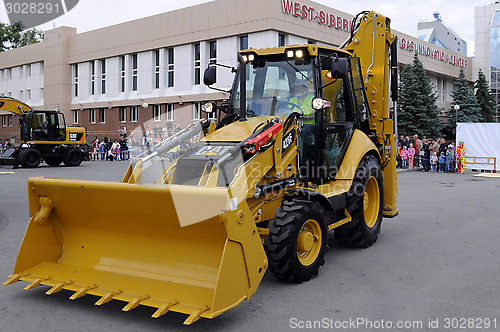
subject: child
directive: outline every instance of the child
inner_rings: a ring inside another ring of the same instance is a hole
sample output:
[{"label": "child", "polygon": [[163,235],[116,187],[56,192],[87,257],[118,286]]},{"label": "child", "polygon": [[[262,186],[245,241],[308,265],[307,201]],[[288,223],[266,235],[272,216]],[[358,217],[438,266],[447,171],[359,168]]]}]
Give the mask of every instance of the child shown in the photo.
[{"label": "child", "polygon": [[444,152],[441,152],[440,156],[439,157],[439,172],[442,173],[444,172],[445,158]]},{"label": "child", "polygon": [[437,152],[433,152],[433,153],[431,157],[431,172],[436,172],[437,170],[437,165],[438,161]]},{"label": "child", "polygon": [[446,152],[445,159],[445,167],[446,173],[450,173],[451,171],[451,162],[452,158],[451,153],[449,150],[452,148],[448,148],[448,151]]},{"label": "child", "polygon": [[406,146],[403,146],[403,149],[401,150],[401,154],[402,168],[407,168],[408,151]]},{"label": "child", "polygon": [[409,169],[413,169],[413,162],[415,154],[415,150],[413,146],[413,143],[410,143],[410,146],[407,151],[409,162]]}]

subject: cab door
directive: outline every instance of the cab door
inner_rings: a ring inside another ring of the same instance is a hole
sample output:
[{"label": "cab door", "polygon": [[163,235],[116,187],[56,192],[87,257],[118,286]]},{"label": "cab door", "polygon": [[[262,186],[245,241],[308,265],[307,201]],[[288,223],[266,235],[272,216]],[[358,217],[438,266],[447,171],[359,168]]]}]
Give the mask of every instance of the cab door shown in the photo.
[{"label": "cab door", "polygon": [[48,126],[48,137],[49,141],[66,141],[66,131],[64,118],[63,114],[55,112],[51,112],[47,114]]}]

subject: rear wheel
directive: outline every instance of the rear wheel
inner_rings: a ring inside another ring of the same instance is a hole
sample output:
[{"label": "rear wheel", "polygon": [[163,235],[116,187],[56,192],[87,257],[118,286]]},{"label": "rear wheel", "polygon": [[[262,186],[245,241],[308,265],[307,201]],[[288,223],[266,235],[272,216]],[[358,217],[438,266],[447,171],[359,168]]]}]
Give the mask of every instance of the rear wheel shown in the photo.
[{"label": "rear wheel", "polygon": [[28,148],[28,149],[21,151],[19,160],[21,165],[26,168],[37,168],[40,163],[41,159],[41,155],[39,151],[33,148]]},{"label": "rear wheel", "polygon": [[270,232],[265,239],[265,245],[268,256],[269,266],[274,275],[279,279],[286,281],[299,283],[310,280],[314,276],[318,275],[319,267],[324,264],[324,257],[327,247],[326,243],[327,231],[325,212],[324,208],[318,203],[313,201],[301,200],[297,200],[285,201],[282,208],[277,210],[275,219],[269,223]]},{"label": "rear wheel", "polygon": [[369,155],[364,157],[360,163],[356,171],[355,177],[347,198],[347,208],[352,217],[352,221],[335,229],[334,236],[337,241],[346,246],[351,247],[368,247],[375,243],[380,232],[383,215],[383,183],[381,169],[377,159],[373,156]]},{"label": "rear wheel", "polygon": [[67,166],[79,166],[83,160],[83,156],[82,152],[78,149],[73,148],[68,151],[64,159],[64,164]]},{"label": "rear wheel", "polygon": [[63,158],[61,157],[49,156],[51,157],[45,157],[44,159],[46,164],[53,167],[59,166],[63,160]]}]

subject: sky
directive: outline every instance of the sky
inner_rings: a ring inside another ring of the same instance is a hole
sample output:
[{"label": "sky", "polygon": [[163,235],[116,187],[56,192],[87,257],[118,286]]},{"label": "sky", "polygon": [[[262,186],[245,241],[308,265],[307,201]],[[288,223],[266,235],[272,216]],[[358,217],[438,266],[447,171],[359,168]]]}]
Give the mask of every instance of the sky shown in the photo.
[{"label": "sky", "polygon": [[[374,10],[392,19],[391,28],[413,36],[417,36],[417,24],[421,21],[434,21],[433,15],[435,11],[439,12],[444,23],[468,43],[468,56],[474,56],[474,7],[492,4],[493,0],[388,0],[375,1],[371,0],[316,0],[313,1],[354,15],[364,10]],[[77,28],[78,33],[96,29],[189,6],[207,2],[206,0],[80,0],[76,7],[64,15],[48,23],[36,27],[45,31],[55,27],[68,26]],[[9,23],[5,7],[0,5],[0,22]],[[237,1],[249,1],[247,0],[233,0]]]}]

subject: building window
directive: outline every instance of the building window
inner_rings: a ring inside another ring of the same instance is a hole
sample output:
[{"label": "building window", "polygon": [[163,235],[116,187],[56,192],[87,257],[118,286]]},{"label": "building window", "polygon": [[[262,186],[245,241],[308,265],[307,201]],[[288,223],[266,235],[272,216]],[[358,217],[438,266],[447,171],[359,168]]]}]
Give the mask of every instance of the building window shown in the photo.
[{"label": "building window", "polygon": [[44,98],[44,88],[40,88],[40,98]]},{"label": "building window", "polygon": [[166,120],[169,121],[174,121],[174,109],[173,104],[166,104]]},{"label": "building window", "polygon": [[153,120],[156,121],[161,121],[161,109],[160,105],[153,105]]},{"label": "building window", "polygon": [[20,100],[23,100],[24,98],[24,90],[20,90],[19,97]]},{"label": "building window", "polygon": [[11,127],[13,126],[13,115],[7,115],[8,126]]},{"label": "building window", "polygon": [[28,64],[26,67],[26,76],[32,76],[32,69],[31,64]]},{"label": "building window", "polygon": [[31,94],[31,90],[29,89],[26,90],[26,95],[28,96],[26,96],[28,100],[31,100],[32,96]]},{"label": "building window", "polygon": [[89,123],[94,124],[96,123],[96,110],[94,109],[90,109],[89,112]]},{"label": "building window", "polygon": [[125,92],[125,83],[126,71],[126,67],[125,56],[121,56],[121,69],[120,67],[121,75],[121,92]]},{"label": "building window", "polygon": [[168,87],[173,87],[174,85],[174,48],[169,48],[168,51],[168,60],[167,75],[168,81],[167,83]]},{"label": "building window", "polygon": [[104,59],[102,60],[101,61],[101,93],[104,94],[105,94],[106,90],[106,60]]},{"label": "building window", "polygon": [[248,49],[248,35],[244,35],[246,36],[240,36],[240,50]]},{"label": "building window", "polygon": [[130,111],[130,118],[131,122],[138,122],[138,107],[136,106],[131,106]]},{"label": "building window", "polygon": [[155,50],[154,53],[154,59],[155,67],[154,65],[155,79],[155,89],[159,89],[160,85],[160,50]]},{"label": "building window", "polygon": [[126,107],[120,107],[119,110],[119,122],[126,122],[127,118],[127,116]]},{"label": "building window", "polygon": [[209,62],[210,64],[214,64],[216,63],[217,53],[217,42],[215,41],[211,41],[209,44]]},{"label": "building window", "polygon": [[200,72],[201,62],[200,47],[200,43],[196,43],[194,46],[194,83],[195,85],[199,85],[200,83]]},{"label": "building window", "polygon": [[2,116],[2,126],[5,127],[7,126],[7,115],[3,115],[5,116]]},{"label": "building window", "polygon": [[95,93],[95,61],[90,61],[91,86],[90,87],[90,95],[94,95]]},{"label": "building window", "polygon": [[213,119],[217,119],[216,112],[217,111],[214,111],[207,114],[208,115],[208,119],[210,120]]},{"label": "building window", "polygon": [[79,116],[78,110],[73,110],[73,124],[78,124]]},{"label": "building window", "polygon": [[100,108],[99,111],[99,123],[106,123],[106,109],[102,108]]},{"label": "building window", "polygon": [[138,56],[137,54],[133,54],[132,57],[132,91],[137,91],[138,86]]},{"label": "building window", "polygon": [[73,65],[73,78],[74,92],[74,96],[77,97],[78,95],[78,64],[74,64],[76,65]]},{"label": "building window", "polygon": [[201,103],[193,103],[192,118],[193,120],[197,120],[201,119]]},{"label": "building window", "polygon": [[8,79],[12,79],[12,70],[13,69],[9,68],[7,69],[6,70],[7,75],[6,73],[6,75]]},{"label": "building window", "polygon": [[280,34],[282,33],[278,34],[278,47],[285,46],[286,42],[285,34]]}]

